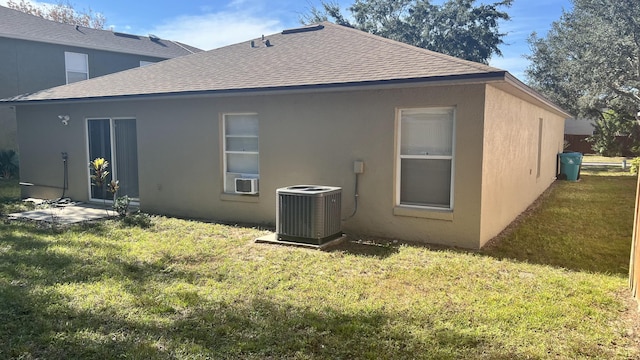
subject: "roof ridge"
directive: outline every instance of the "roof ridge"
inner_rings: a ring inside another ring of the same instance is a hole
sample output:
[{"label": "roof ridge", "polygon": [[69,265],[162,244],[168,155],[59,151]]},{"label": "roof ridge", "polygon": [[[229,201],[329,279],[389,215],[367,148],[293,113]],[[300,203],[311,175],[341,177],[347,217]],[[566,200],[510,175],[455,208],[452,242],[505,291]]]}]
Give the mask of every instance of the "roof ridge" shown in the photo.
[{"label": "roof ridge", "polygon": [[29,14],[0,5],[0,38],[14,39],[67,46],[152,57],[160,59],[167,59],[202,51],[195,47],[166,39],[155,40],[148,36],[120,32],[113,29],[98,29],[81,25],[69,24],[43,18],[39,16]]},{"label": "roof ridge", "polygon": [[28,16],[33,18],[37,21],[45,21],[54,24],[62,26],[71,27],[78,27],[92,31],[110,33],[114,34],[115,33],[126,35],[136,36],[147,39],[152,39],[148,36],[119,31],[115,31],[110,29],[102,29],[81,25],[71,24],[49,19],[35,15],[23,12],[19,10],[0,5],[0,7],[3,7],[18,14],[18,16]]},{"label": "roof ridge", "polygon": [[[0,5],[0,8],[4,8],[17,14],[17,16],[21,16],[30,17],[38,21],[48,22],[53,24],[65,26],[70,27],[80,27],[85,29],[89,29],[93,31],[97,31],[114,32],[110,30],[100,29],[94,28],[81,25],[71,24],[53,20],[49,19],[39,16],[31,14],[15,9],[5,6]],[[128,35],[133,35],[140,36],[135,34],[122,33]]]},{"label": "roof ridge", "polygon": [[328,21],[324,21],[319,23],[320,24],[341,30],[353,32],[370,38],[379,41],[396,46],[400,46],[413,51],[425,53],[450,61],[454,61],[461,64],[473,67],[478,70],[483,71],[506,71],[504,70],[484,64],[468,60],[462,59],[435,51],[412,45],[395,40],[386,38],[382,36],[373,34],[348,26],[337,24]]},{"label": "roof ridge", "polygon": [[194,54],[195,52],[185,46],[187,44],[183,44],[177,41],[171,40],[167,40],[169,41],[177,46],[178,46],[186,51],[187,51],[191,54]]}]

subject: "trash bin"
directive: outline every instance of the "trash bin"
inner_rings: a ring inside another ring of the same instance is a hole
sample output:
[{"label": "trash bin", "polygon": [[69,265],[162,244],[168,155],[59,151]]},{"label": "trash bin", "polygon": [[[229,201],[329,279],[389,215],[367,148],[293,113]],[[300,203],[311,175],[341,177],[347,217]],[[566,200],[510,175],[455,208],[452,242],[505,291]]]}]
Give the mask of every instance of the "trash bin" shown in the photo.
[{"label": "trash bin", "polygon": [[582,160],[583,155],[578,152],[572,152],[568,153],[559,153],[560,165],[560,174],[559,178],[563,180],[573,181],[577,181],[579,178],[580,168]]}]

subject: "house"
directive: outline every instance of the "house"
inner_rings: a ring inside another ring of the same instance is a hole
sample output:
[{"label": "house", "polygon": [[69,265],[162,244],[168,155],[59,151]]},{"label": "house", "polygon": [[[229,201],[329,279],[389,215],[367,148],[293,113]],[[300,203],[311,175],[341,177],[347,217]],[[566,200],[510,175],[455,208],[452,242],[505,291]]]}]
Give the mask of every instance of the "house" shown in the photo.
[{"label": "house", "polygon": [[[0,6],[0,98],[33,92],[77,81],[100,76],[179,56],[190,54],[201,50],[177,42],[151,37],[145,37],[128,34],[82,27],[59,23]],[[16,148],[16,133],[15,114],[12,108],[0,107],[0,149]]]},{"label": "house", "polygon": [[[59,198],[65,182],[62,153],[68,154],[68,196],[80,201],[101,201],[102,193],[91,188],[87,163],[97,157],[106,157],[122,186],[121,193],[138,199],[142,211],[184,217],[246,223],[275,224],[276,189],[301,183],[342,187],[342,215],[353,213],[357,180],[358,206],[356,213],[342,224],[345,232],[478,249],[523,212],[555,179],[557,153],[562,152],[564,121],[570,115],[504,71],[404,44],[327,22],[283,32],[222,48],[168,60],[150,67],[139,68],[3,100],[17,109],[22,181],[34,184],[23,188],[23,197]],[[256,194],[236,194],[235,178],[258,179]],[[362,163],[363,173],[355,175]]]},{"label": "house", "polygon": [[570,118],[565,120],[565,140],[568,146],[567,150],[589,154],[595,153],[592,149],[592,143],[588,142],[587,139],[594,134],[594,127],[593,122],[587,119],[582,119]]}]

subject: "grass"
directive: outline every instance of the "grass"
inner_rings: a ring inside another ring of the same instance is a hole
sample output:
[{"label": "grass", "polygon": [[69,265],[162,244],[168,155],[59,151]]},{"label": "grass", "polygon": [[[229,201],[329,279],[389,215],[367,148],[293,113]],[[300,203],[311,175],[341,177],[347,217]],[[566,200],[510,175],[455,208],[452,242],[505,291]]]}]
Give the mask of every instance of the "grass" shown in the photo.
[{"label": "grass", "polygon": [[622,157],[608,157],[592,154],[584,154],[583,157],[583,162],[596,163],[614,163],[621,164],[623,160],[628,158]]},{"label": "grass", "polygon": [[26,204],[20,200],[20,195],[19,180],[15,179],[0,179],[0,216],[15,212],[25,211],[33,208],[33,204]]},{"label": "grass", "polygon": [[528,218],[521,222],[500,240],[497,246],[487,246],[482,252],[499,258],[509,258],[534,263],[556,266],[578,271],[598,272],[608,274],[624,276],[628,274],[630,243],[633,220],[636,184],[636,176],[629,176],[627,171],[626,176],[583,176],[580,182],[560,181],[554,184],[554,188],[542,199],[540,206],[527,214]]},{"label": "grass", "polygon": [[[259,229],[154,217],[151,229],[131,228],[114,221],[70,227],[63,232],[40,228],[31,223],[7,222],[0,224],[0,358],[31,359],[209,359],[632,359],[640,355],[624,314],[630,314],[626,274],[630,243],[635,177],[584,176],[583,181],[558,183],[541,203],[498,243],[479,253],[353,240],[331,253],[253,243],[253,239],[266,233]],[[0,194],[5,194],[16,185],[0,181]]]},{"label": "grass", "polygon": [[[590,154],[584,154],[582,161],[584,163],[593,163],[597,165],[582,166],[580,171],[581,175],[608,176],[630,176],[630,168],[631,164],[629,158],[627,162],[626,169],[622,169],[622,161],[626,158],[622,157],[607,157]],[[604,164],[618,164],[616,165],[606,165]]]}]

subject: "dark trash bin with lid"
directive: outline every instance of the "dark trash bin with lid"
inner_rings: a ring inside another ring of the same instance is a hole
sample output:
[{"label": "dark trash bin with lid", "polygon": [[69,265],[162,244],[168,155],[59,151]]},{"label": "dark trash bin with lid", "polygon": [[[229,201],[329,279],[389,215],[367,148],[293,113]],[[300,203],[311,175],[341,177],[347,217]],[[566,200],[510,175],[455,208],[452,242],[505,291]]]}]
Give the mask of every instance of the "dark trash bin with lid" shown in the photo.
[{"label": "dark trash bin with lid", "polygon": [[559,153],[560,165],[560,172],[559,179],[564,180],[573,181],[577,181],[579,178],[580,168],[583,156],[580,152],[572,152],[568,153]]}]

